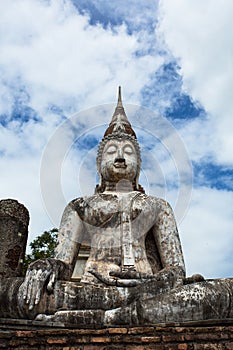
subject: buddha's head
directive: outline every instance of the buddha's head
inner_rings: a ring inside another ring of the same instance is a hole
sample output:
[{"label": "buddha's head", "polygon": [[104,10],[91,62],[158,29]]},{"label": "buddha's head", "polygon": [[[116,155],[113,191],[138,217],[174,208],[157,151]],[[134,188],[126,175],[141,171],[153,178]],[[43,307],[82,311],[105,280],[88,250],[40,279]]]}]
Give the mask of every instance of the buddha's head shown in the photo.
[{"label": "buddha's head", "polygon": [[100,182],[97,186],[97,192],[104,192],[107,182],[118,184],[121,181],[125,180],[131,183],[133,190],[144,191],[139,184],[138,186],[138,180],[140,172],[141,161],[139,144],[138,144],[135,133],[132,128],[125,114],[121,99],[121,92],[119,87],[118,103],[111,122],[105,133],[104,137],[99,145],[97,156],[97,166]]}]

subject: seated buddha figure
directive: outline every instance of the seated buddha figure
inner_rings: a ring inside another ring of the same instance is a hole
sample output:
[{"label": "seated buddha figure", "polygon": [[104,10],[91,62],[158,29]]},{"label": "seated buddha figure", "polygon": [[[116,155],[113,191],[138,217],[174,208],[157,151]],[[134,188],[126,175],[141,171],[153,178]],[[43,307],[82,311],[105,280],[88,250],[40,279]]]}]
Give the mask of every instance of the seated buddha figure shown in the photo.
[{"label": "seated buddha figure", "polygon": [[[93,325],[142,324],[166,321],[179,321],[177,310],[185,307],[189,311],[186,300],[191,300],[191,306],[195,304],[194,289],[206,282],[201,282],[185,285],[185,266],[179,237],[173,212],[170,206],[165,200],[145,194],[138,182],[141,163],[140,150],[135,133],[125,113],[122,103],[119,89],[118,103],[111,121],[98,148],[97,159],[97,167],[100,181],[93,196],[75,198],[65,208],[61,221],[55,258],[36,261],[30,265],[25,280],[19,289],[18,295],[21,317],[35,318],[39,320],[61,321],[83,325]],[[74,269],[82,242],[90,246],[90,253],[80,282],[71,281],[71,277]],[[203,294],[208,288],[212,291],[214,287],[205,285],[199,292]]]}]

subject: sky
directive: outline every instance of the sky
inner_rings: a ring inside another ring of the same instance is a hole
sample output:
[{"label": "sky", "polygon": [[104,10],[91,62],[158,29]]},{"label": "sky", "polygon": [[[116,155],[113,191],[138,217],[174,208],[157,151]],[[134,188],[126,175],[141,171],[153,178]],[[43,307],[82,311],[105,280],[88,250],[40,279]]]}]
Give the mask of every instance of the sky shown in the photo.
[{"label": "sky", "polygon": [[95,164],[97,146],[112,116],[116,103],[118,85],[122,86],[123,101],[126,113],[136,132],[142,150],[142,168],[140,181],[148,194],[164,198],[169,201],[175,212],[188,274],[201,273],[207,278],[231,277],[233,270],[233,140],[232,136],[233,122],[233,63],[232,0],[146,0],[142,2],[135,0],[122,1],[89,0],[12,0],[0,2],[0,170],[1,176],[0,197],[16,199],[27,207],[30,213],[29,242],[44,231],[58,226],[65,205],[75,197],[92,194],[98,181]]}]

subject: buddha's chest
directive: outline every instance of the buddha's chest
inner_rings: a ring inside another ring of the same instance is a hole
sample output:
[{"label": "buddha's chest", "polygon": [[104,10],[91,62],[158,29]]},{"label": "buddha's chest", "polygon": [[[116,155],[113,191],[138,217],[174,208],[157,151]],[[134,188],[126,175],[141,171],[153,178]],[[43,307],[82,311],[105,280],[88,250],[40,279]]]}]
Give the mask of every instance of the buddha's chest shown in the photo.
[{"label": "buddha's chest", "polygon": [[88,198],[76,207],[78,213],[83,222],[86,227],[87,231],[94,231],[99,229],[103,229],[110,234],[112,229],[116,230],[120,232],[122,228],[127,230],[127,226],[130,227],[131,232],[140,232],[145,231],[145,234],[154,225],[156,218],[156,208],[152,202],[148,198],[148,196],[133,192],[128,195],[120,195],[106,194],[96,195]]}]

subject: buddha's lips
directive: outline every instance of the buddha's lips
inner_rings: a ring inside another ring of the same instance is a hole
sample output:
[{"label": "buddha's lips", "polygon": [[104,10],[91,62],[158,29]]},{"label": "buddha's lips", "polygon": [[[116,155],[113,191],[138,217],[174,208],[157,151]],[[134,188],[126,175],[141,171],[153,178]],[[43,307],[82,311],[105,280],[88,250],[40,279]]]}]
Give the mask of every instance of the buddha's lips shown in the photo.
[{"label": "buddha's lips", "polygon": [[124,163],[126,162],[115,162],[114,165],[115,168],[122,168],[124,169],[128,166]]}]

